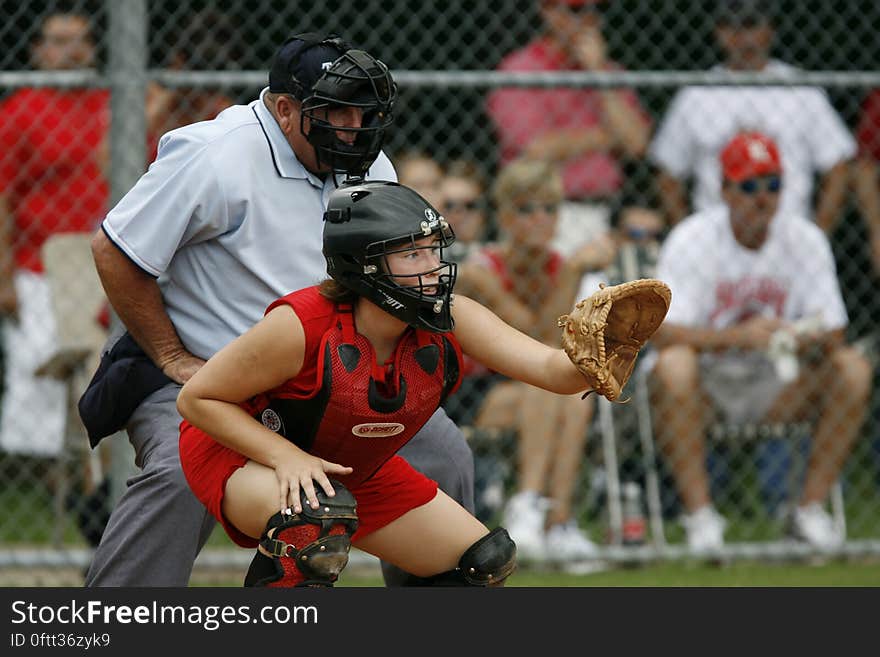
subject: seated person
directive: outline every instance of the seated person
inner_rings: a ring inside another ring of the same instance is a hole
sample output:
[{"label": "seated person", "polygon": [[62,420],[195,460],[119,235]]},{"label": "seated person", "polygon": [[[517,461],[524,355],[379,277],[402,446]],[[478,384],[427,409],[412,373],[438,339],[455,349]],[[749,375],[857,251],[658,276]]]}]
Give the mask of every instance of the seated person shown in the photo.
[{"label": "seated person", "polygon": [[[501,238],[472,255],[458,270],[461,289],[474,296],[510,324],[548,344],[558,345],[557,317],[573,304],[582,277],[588,271],[603,267],[608,260],[604,249],[591,243],[582,247],[567,260],[548,245],[556,227],[564,192],[560,171],[545,160],[515,160],[501,170],[493,189]],[[538,388],[508,380],[499,381],[493,372],[470,371],[471,376],[487,376],[492,384],[474,418],[475,428],[508,428],[516,431],[519,440],[516,464],[517,493],[508,500],[503,520],[517,544],[521,560],[590,558],[596,554],[595,546],[580,529],[572,510],[572,501],[583,462],[587,433],[595,405],[592,399],[582,400],[580,396],[553,396]]]},{"label": "seated person", "polygon": [[811,449],[800,498],[789,519],[792,535],[819,549],[835,549],[844,540],[823,505],[855,442],[865,416],[871,385],[871,366],[862,354],[844,341],[848,320],[828,239],[813,221],[779,210],[779,194],[786,181],[776,143],[765,134],[745,132],[732,138],[720,154],[724,204],[694,214],[675,226],[661,246],[656,274],[673,290],[669,314],[652,341],[656,349],[651,381],[658,439],[686,511],[684,519],[688,545],[697,551],[721,548],[726,522],[712,504],[706,461],[705,436],[709,420],[720,417],[730,422],[787,423],[814,420]]},{"label": "seated person", "polygon": [[[545,88],[503,87],[491,90],[486,96],[486,111],[497,137],[499,159],[503,166],[518,157],[542,159],[560,166],[565,191],[552,244],[563,255],[570,256],[581,246],[609,232],[612,213],[620,205],[627,179],[627,166],[643,157],[651,133],[652,119],[633,88],[554,87]],[[605,35],[608,3],[595,0],[537,0],[536,4],[543,28],[533,39],[505,55],[495,70],[505,73],[515,72],[564,71],[615,72],[623,69],[610,55]]]},{"label": "seated person", "polygon": [[422,151],[416,150],[407,150],[394,157],[393,161],[399,182],[415,190],[426,198],[430,202],[439,208],[441,199],[440,192],[440,185],[444,174],[443,167],[434,159]]},{"label": "seated person", "polygon": [[452,259],[459,262],[465,260],[470,253],[482,247],[489,238],[492,226],[489,220],[484,177],[473,162],[459,159],[449,163],[439,186],[439,195],[440,203],[438,207],[454,229],[456,236],[456,241],[449,254]]}]

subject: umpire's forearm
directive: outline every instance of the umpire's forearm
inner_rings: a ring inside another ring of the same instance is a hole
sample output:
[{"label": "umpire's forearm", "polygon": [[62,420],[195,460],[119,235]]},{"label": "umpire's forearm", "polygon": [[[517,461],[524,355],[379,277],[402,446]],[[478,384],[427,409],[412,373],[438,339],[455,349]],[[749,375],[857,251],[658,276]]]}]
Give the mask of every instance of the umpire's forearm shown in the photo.
[{"label": "umpire's forearm", "polygon": [[135,265],[108,239],[103,230],[99,230],[92,240],[91,246],[96,268],[109,302],[131,335],[158,366],[164,369],[165,365],[187,353],[166,311],[159,286],[154,278]]}]

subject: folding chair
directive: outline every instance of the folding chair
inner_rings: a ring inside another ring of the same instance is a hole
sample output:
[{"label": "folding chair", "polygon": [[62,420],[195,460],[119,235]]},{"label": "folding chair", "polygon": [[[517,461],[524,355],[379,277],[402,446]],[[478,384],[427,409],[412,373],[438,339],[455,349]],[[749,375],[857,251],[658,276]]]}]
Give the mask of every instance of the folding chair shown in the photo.
[{"label": "folding chair", "polygon": [[[649,519],[655,545],[665,545],[666,541],[661,499],[660,478],[655,454],[653,424],[647,386],[647,373],[638,370],[633,376],[636,387],[633,400],[639,411],[639,432],[645,470]],[[717,445],[743,445],[764,440],[779,439],[798,440],[809,434],[811,428],[809,423],[758,423],[736,424],[717,422],[707,429],[707,440]],[[846,536],[846,523],[842,484],[839,477],[830,490],[830,508],[837,529],[842,535]],[[794,500],[798,492],[798,477],[805,467],[804,458],[794,458],[788,471],[787,500]],[[793,449],[792,453],[797,457],[801,454],[799,449]]]}]

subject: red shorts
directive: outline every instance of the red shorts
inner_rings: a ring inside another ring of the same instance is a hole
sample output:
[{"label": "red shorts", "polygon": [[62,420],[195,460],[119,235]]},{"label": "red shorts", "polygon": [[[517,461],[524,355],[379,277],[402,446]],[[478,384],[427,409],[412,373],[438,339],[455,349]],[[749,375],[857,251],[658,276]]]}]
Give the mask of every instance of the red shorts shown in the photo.
[{"label": "red shorts", "polygon": [[[436,496],[438,484],[413,468],[400,456],[395,455],[380,467],[378,471],[362,483],[350,489],[357,502],[358,529],[352,538],[354,542],[394,521],[409,511],[425,504]],[[222,515],[222,504],[227,480],[237,469],[247,464],[248,458],[239,453],[216,442],[201,430],[182,422],[179,448],[182,468],[188,483],[196,496],[221,524],[232,541],[243,547],[257,547],[258,539],[243,534]]]}]

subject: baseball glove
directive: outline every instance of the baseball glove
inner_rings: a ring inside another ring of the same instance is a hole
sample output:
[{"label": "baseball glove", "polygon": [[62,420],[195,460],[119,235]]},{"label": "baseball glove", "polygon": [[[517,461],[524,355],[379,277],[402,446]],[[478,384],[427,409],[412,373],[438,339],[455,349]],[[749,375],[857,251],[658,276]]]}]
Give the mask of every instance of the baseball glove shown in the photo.
[{"label": "baseball glove", "polygon": [[633,371],[639,351],[662,323],[668,310],[671,298],[670,288],[658,279],[639,279],[613,286],[600,285],[600,289],[589,297],[578,302],[571,313],[559,317],[557,323],[562,329],[562,348],[593,389],[611,401],[617,400]]}]

